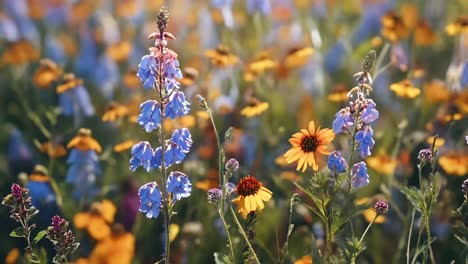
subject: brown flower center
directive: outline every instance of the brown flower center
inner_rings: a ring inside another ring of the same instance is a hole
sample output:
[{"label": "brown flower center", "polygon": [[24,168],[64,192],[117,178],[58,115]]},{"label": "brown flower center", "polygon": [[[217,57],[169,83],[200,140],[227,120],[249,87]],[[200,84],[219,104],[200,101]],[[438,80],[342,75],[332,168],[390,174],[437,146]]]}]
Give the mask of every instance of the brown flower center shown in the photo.
[{"label": "brown flower center", "polygon": [[262,186],[260,182],[255,178],[251,176],[249,176],[240,180],[240,181],[237,186],[237,190],[236,190],[238,194],[245,197],[246,196],[252,195],[257,193],[261,187]]},{"label": "brown flower center", "polygon": [[316,136],[314,135],[310,135],[304,137],[301,143],[301,148],[304,152],[308,153],[309,152],[315,152],[319,144],[319,142]]}]

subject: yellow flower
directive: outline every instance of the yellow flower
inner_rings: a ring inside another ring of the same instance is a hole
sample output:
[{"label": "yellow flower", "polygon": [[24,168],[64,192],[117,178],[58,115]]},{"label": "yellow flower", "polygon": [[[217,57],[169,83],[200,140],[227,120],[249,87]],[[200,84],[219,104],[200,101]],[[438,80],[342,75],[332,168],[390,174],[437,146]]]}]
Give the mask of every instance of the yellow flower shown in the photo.
[{"label": "yellow flower", "polygon": [[381,174],[386,175],[392,175],[394,172],[397,165],[397,160],[393,159],[389,156],[383,153],[381,153],[374,156],[372,156],[366,159],[367,165],[374,170]]},{"label": "yellow flower", "polygon": [[103,122],[113,122],[120,118],[121,118],[127,115],[128,113],[128,108],[124,105],[114,102],[112,102],[108,107],[105,113],[103,114],[102,119]]},{"label": "yellow flower", "polygon": [[293,134],[289,141],[292,146],[284,155],[288,164],[298,160],[296,171],[300,171],[302,167],[302,173],[306,170],[309,165],[314,171],[318,171],[318,165],[317,154],[330,155],[327,145],[334,139],[335,135],[332,130],[327,128],[323,129],[319,128],[315,129],[315,125],[313,121],[310,121],[308,129],[301,129],[301,131]]},{"label": "yellow flower", "polygon": [[266,188],[255,178],[251,176],[244,177],[246,178],[241,179],[236,188],[236,192],[239,196],[231,201],[238,205],[238,212],[243,216],[241,217],[246,218],[249,213],[263,210],[264,206],[264,202],[270,200],[272,196],[272,192]]},{"label": "yellow flower", "polygon": [[454,102],[455,104],[458,108],[461,114],[468,114],[468,90],[463,90],[459,92],[457,92],[454,96]]},{"label": "yellow flower", "polygon": [[74,224],[77,229],[86,229],[91,237],[96,240],[101,240],[107,237],[111,234],[111,230],[109,224],[112,224],[114,220],[115,214],[117,210],[115,206],[110,200],[104,200],[99,203],[93,203],[89,212],[80,212],[75,215],[73,220]]},{"label": "yellow flower", "polygon": [[34,74],[33,79],[33,84],[42,89],[46,89],[51,87],[50,86],[53,82],[58,80],[62,74],[62,70],[52,61],[48,59],[44,59],[40,61],[40,66],[36,71]]},{"label": "yellow flower", "polygon": [[137,75],[137,71],[135,69],[131,69],[124,74],[123,79],[123,83],[125,87],[131,90],[134,90],[139,88],[140,86],[140,81]]},{"label": "yellow flower", "polygon": [[224,67],[233,65],[237,63],[238,62],[238,58],[234,55],[231,52],[228,48],[222,45],[219,45],[216,49],[212,50],[208,50],[205,52],[205,56],[211,59],[211,63],[216,66],[220,67]]},{"label": "yellow flower", "polygon": [[120,63],[128,59],[129,56],[132,50],[132,44],[128,41],[123,41],[119,42],[109,46],[106,51],[110,58],[116,62]]},{"label": "yellow flower", "polygon": [[39,59],[40,54],[39,50],[34,47],[29,41],[22,40],[8,44],[6,48],[1,57],[0,62],[4,65],[18,65],[35,61]]},{"label": "yellow flower", "polygon": [[412,99],[418,96],[421,92],[421,90],[413,86],[411,82],[410,81],[406,79],[398,83],[395,83],[390,86],[390,90],[391,90],[398,96],[402,98],[407,98]]},{"label": "yellow flower", "polygon": [[254,60],[247,65],[246,70],[244,74],[244,80],[248,81],[252,81],[257,77],[265,72],[265,71],[273,69],[277,67],[277,63],[270,58],[268,52],[264,51]]},{"label": "yellow flower", "polygon": [[304,256],[294,262],[294,264],[313,264],[313,260],[312,256],[308,255]]},{"label": "yellow flower", "polygon": [[183,76],[179,81],[182,85],[187,86],[189,86],[193,84],[198,77],[199,73],[196,69],[191,67],[188,67],[184,69]]},{"label": "yellow flower", "polygon": [[47,170],[44,166],[40,165],[36,165],[33,171],[29,177],[30,182],[31,181],[38,182],[48,182],[49,180],[49,178],[47,174]]},{"label": "yellow flower", "polygon": [[91,253],[89,257],[89,263],[110,264],[131,264],[134,256],[135,248],[135,240],[134,235],[130,233],[125,231],[120,225],[118,225],[112,229],[114,229],[111,235],[99,241]]},{"label": "yellow flower", "polygon": [[240,111],[240,114],[246,117],[250,118],[256,116],[258,116],[265,112],[265,111],[269,109],[269,103],[267,102],[261,102],[257,99],[254,98],[249,101],[251,101],[249,106],[247,106]]},{"label": "yellow flower", "polygon": [[382,27],[381,32],[382,36],[390,41],[394,43],[399,41],[402,38],[406,37],[409,33],[409,31],[404,22],[401,16],[397,14],[393,11],[390,11],[381,18]]},{"label": "yellow flower", "polygon": [[82,79],[76,78],[74,74],[69,73],[64,75],[63,79],[61,84],[57,86],[56,91],[59,94],[71,89],[72,89],[82,84],[83,83]]},{"label": "yellow flower", "polygon": [[39,145],[39,148],[40,152],[47,153],[48,156],[52,158],[57,158],[65,156],[67,152],[64,146],[61,144],[55,142],[47,141],[48,142],[43,142],[43,143]]},{"label": "yellow flower", "polygon": [[137,141],[131,140],[126,140],[120,143],[115,145],[113,149],[114,151],[119,153],[127,150],[131,148],[136,142]]},{"label": "yellow flower", "polygon": [[420,46],[428,46],[433,44],[437,41],[437,37],[434,31],[431,27],[430,24],[425,21],[420,21],[415,29],[414,34],[415,45]]},{"label": "yellow flower", "polygon": [[286,68],[291,69],[298,68],[304,66],[310,59],[314,52],[313,48],[311,47],[295,47],[297,48],[290,49],[285,59],[284,60],[284,64]]},{"label": "yellow flower", "polygon": [[[366,222],[370,223],[375,217],[377,214],[374,208],[371,207],[363,211],[363,215]],[[358,205],[368,204],[370,203],[371,204],[375,203],[378,199],[375,198],[379,196],[377,196],[372,199],[365,197],[359,199],[354,202]],[[382,215],[378,217],[377,217],[374,222],[376,224],[381,224],[385,222],[386,218],[386,217]]]},{"label": "yellow flower", "polygon": [[460,16],[453,22],[447,25],[445,29],[446,33],[450,36],[452,36],[464,33],[468,33],[468,16]]},{"label": "yellow flower", "polygon": [[81,151],[84,151],[93,150],[97,152],[101,152],[102,148],[98,142],[91,136],[91,130],[83,128],[81,128],[76,136],[67,144],[67,148],[75,148]]},{"label": "yellow flower", "polygon": [[441,147],[445,144],[445,139],[443,138],[437,137],[435,144],[434,143],[435,136],[431,136],[426,139],[426,142],[431,148],[433,144],[435,149],[437,149]]},{"label": "yellow flower", "polygon": [[195,117],[191,115],[188,115],[180,117],[173,119],[168,119],[164,121],[164,130],[170,132],[178,128],[191,128],[195,126],[195,121],[196,123]]},{"label": "yellow flower", "polygon": [[327,97],[328,100],[332,102],[339,103],[347,101],[349,99],[348,95],[348,91],[344,85],[342,84],[338,84],[335,88]]},{"label": "yellow flower", "polygon": [[412,4],[403,4],[401,8],[401,19],[402,19],[405,26],[410,29],[414,29],[418,23],[419,17],[418,7],[416,5]]},{"label": "yellow flower", "polygon": [[5,264],[14,264],[18,262],[20,255],[20,250],[17,248],[12,248],[8,253],[5,259]]},{"label": "yellow flower", "polygon": [[433,81],[426,83],[425,83],[423,87],[425,100],[429,103],[433,104],[436,103],[445,102],[449,100],[450,98],[450,93],[443,82],[439,80],[433,80]]},{"label": "yellow flower", "polygon": [[466,176],[468,173],[468,156],[466,153],[456,152],[448,152],[441,156],[438,160],[439,165],[440,165],[445,172],[450,175],[461,176]]}]

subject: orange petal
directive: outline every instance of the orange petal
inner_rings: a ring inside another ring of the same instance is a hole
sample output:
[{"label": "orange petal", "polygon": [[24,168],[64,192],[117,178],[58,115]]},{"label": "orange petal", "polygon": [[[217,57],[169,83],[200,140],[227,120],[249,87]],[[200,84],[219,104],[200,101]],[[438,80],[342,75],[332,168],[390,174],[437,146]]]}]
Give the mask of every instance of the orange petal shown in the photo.
[{"label": "orange petal", "polygon": [[314,121],[310,121],[309,124],[309,130],[311,134],[314,134],[315,132],[315,126]]}]

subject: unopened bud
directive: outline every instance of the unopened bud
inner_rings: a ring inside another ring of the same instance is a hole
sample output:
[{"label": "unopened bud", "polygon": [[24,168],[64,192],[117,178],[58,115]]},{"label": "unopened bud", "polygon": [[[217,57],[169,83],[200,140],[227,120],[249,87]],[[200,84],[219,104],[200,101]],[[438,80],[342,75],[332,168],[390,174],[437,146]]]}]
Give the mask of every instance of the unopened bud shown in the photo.
[{"label": "unopened bud", "polygon": [[384,215],[388,212],[389,208],[388,203],[384,201],[377,201],[374,207],[375,210],[378,215]]},{"label": "unopened bud", "polygon": [[239,166],[239,162],[236,159],[232,158],[228,160],[225,165],[226,170],[230,172],[234,172],[238,170]]}]

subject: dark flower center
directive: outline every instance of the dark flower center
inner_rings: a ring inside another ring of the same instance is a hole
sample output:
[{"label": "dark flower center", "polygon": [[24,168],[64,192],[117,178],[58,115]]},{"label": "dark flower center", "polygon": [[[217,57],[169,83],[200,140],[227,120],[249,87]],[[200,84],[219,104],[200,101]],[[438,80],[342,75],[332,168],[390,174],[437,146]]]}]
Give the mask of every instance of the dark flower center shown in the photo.
[{"label": "dark flower center", "polygon": [[301,143],[301,147],[303,151],[307,153],[310,152],[315,152],[319,144],[319,142],[315,135],[308,136],[304,137],[304,138]]},{"label": "dark flower center", "polygon": [[261,187],[261,183],[255,178],[251,176],[249,176],[240,180],[239,184],[237,186],[237,193],[242,196],[246,196],[253,195],[257,193]]}]

